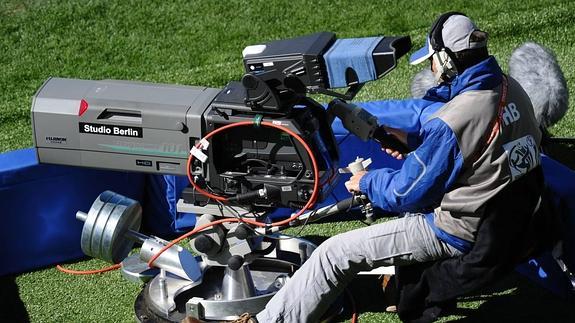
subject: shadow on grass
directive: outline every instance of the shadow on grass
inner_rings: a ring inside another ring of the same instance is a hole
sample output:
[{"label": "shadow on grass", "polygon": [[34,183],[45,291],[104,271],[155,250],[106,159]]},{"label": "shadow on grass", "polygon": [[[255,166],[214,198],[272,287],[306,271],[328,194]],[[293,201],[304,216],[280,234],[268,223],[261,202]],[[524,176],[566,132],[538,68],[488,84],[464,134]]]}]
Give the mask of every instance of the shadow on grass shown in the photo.
[{"label": "shadow on grass", "polygon": [[0,322],[30,322],[29,316],[24,304],[20,298],[17,284],[16,284],[14,276],[2,276],[0,279]]},{"label": "shadow on grass", "polygon": [[[566,297],[560,297],[541,287],[517,273],[513,273],[500,282],[488,289],[459,301],[457,310],[452,314],[464,317],[450,321],[459,322],[492,322],[496,321],[503,322],[575,322],[575,313],[573,309],[575,304],[575,297],[571,295]],[[472,309],[460,307],[467,302],[482,302],[477,308]],[[503,292],[505,294],[494,295],[492,294]]]},{"label": "shadow on grass", "polygon": [[317,235],[305,235],[300,237],[316,245],[317,246],[329,238],[329,236]]},{"label": "shadow on grass", "polygon": [[[572,295],[568,297],[560,297],[539,286],[517,273],[514,273],[488,288],[466,297],[458,299],[458,307],[447,316],[440,318],[440,322],[575,322],[575,297]],[[381,287],[381,281],[375,276],[357,276],[349,286],[356,304],[356,312],[361,313],[384,313],[387,306],[392,304],[386,298]],[[344,312],[336,318],[336,322],[347,322],[351,317],[349,298],[345,297],[346,306]],[[399,318],[395,315],[395,319],[399,322]]]}]

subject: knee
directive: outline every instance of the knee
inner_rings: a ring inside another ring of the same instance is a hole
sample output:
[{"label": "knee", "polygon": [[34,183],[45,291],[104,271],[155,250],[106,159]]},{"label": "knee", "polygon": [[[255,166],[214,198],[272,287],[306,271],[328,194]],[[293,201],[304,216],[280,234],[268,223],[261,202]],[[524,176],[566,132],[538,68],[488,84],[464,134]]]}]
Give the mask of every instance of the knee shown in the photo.
[{"label": "knee", "polygon": [[336,236],[325,241],[315,250],[309,260],[311,268],[314,268],[314,272],[323,274],[329,281],[336,285],[349,283],[358,272],[368,269],[369,262],[360,250],[355,250],[351,249],[346,245],[346,241]]},{"label": "knee", "polygon": [[333,236],[328,239],[320,244],[316,250],[314,251],[319,257],[331,259],[336,259],[347,253],[343,246],[345,242],[338,236]]},{"label": "knee", "polygon": [[365,262],[366,262],[366,258],[360,248],[351,248],[348,240],[343,236],[334,236],[323,242],[314,252],[315,257],[323,264],[328,264],[333,267],[341,269],[352,269]]}]

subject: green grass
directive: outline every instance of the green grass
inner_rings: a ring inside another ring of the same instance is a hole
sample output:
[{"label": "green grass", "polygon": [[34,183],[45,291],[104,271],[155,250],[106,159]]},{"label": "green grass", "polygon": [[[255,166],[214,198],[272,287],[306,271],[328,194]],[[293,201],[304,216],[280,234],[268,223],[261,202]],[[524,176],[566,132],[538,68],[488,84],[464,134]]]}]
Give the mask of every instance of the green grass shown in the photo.
[{"label": "green grass", "polygon": [[[490,49],[504,67],[512,50],[525,41],[536,41],[555,51],[573,95],[575,70],[572,60],[575,55],[575,12],[575,3],[568,1],[458,1],[367,1],[319,0],[311,2],[300,0],[278,1],[141,1],[105,0],[81,1],[3,0],[0,4],[0,152],[32,146],[29,111],[32,96],[44,81],[51,76],[86,79],[120,79],[219,87],[242,76],[241,50],[248,45],[320,31],[334,31],[341,37],[356,37],[376,35],[411,35],[415,46],[421,46],[430,24],[439,13],[450,10],[463,10],[476,20],[480,27],[490,33]],[[132,322],[132,303],[140,287],[124,281],[117,272],[87,277],[66,276],[50,268],[18,276],[16,280],[21,297],[33,322]],[[519,295],[530,289],[526,299],[538,301],[560,313],[565,313],[561,301],[536,288],[528,289],[529,283],[522,282],[519,288],[505,289],[507,294],[462,300],[460,308],[473,308],[480,318],[491,321],[506,321],[518,316],[530,321],[561,321],[561,317],[548,313],[540,317],[533,314],[545,311],[532,302],[510,308],[509,313],[493,311],[492,303]],[[357,100],[409,97],[410,78],[422,67],[410,67],[403,58],[396,70],[387,77],[366,86]],[[311,225],[304,234],[326,236],[351,229],[357,222]],[[575,137],[575,114],[572,110],[551,132],[561,136]],[[361,314],[362,322],[378,322],[397,321],[396,317],[374,311]],[[103,263],[92,260],[75,264],[79,268],[101,267]]]}]

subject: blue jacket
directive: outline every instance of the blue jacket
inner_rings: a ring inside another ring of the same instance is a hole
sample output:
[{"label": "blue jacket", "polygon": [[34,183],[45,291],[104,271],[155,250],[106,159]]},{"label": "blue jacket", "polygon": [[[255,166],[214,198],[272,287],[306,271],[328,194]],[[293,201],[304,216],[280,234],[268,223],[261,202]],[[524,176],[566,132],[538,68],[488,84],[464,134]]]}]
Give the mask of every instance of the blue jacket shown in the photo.
[{"label": "blue jacket", "polygon": [[381,124],[408,132],[408,147],[413,150],[406,158],[400,170],[386,168],[369,171],[360,181],[360,190],[368,195],[369,199],[378,207],[391,212],[418,212],[429,213],[426,217],[436,233],[438,237],[462,251],[468,251],[472,243],[450,235],[434,226],[431,212],[439,203],[442,197],[450,188],[462,170],[463,160],[455,134],[443,121],[437,118],[430,119],[431,115],[456,96],[467,91],[493,89],[501,83],[502,72],[495,59],[491,57],[464,71],[464,72],[453,79],[450,84],[443,83],[430,89],[422,99],[376,101],[358,104],[378,117]]}]

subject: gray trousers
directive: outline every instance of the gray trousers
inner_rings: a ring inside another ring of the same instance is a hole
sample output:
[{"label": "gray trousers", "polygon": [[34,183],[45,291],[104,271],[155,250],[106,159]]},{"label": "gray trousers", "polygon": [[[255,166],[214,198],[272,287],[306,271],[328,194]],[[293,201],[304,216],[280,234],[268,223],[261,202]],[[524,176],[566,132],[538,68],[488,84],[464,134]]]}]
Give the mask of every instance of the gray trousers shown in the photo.
[{"label": "gray trousers", "polygon": [[337,235],[327,240],[318,247],[304,264],[287,282],[268,303],[263,311],[256,316],[259,323],[280,322],[298,323],[309,322],[318,322],[323,314],[358,272],[369,270],[382,266],[401,265],[422,262],[457,256],[461,252],[438,239],[422,214],[409,214],[404,217]]}]

